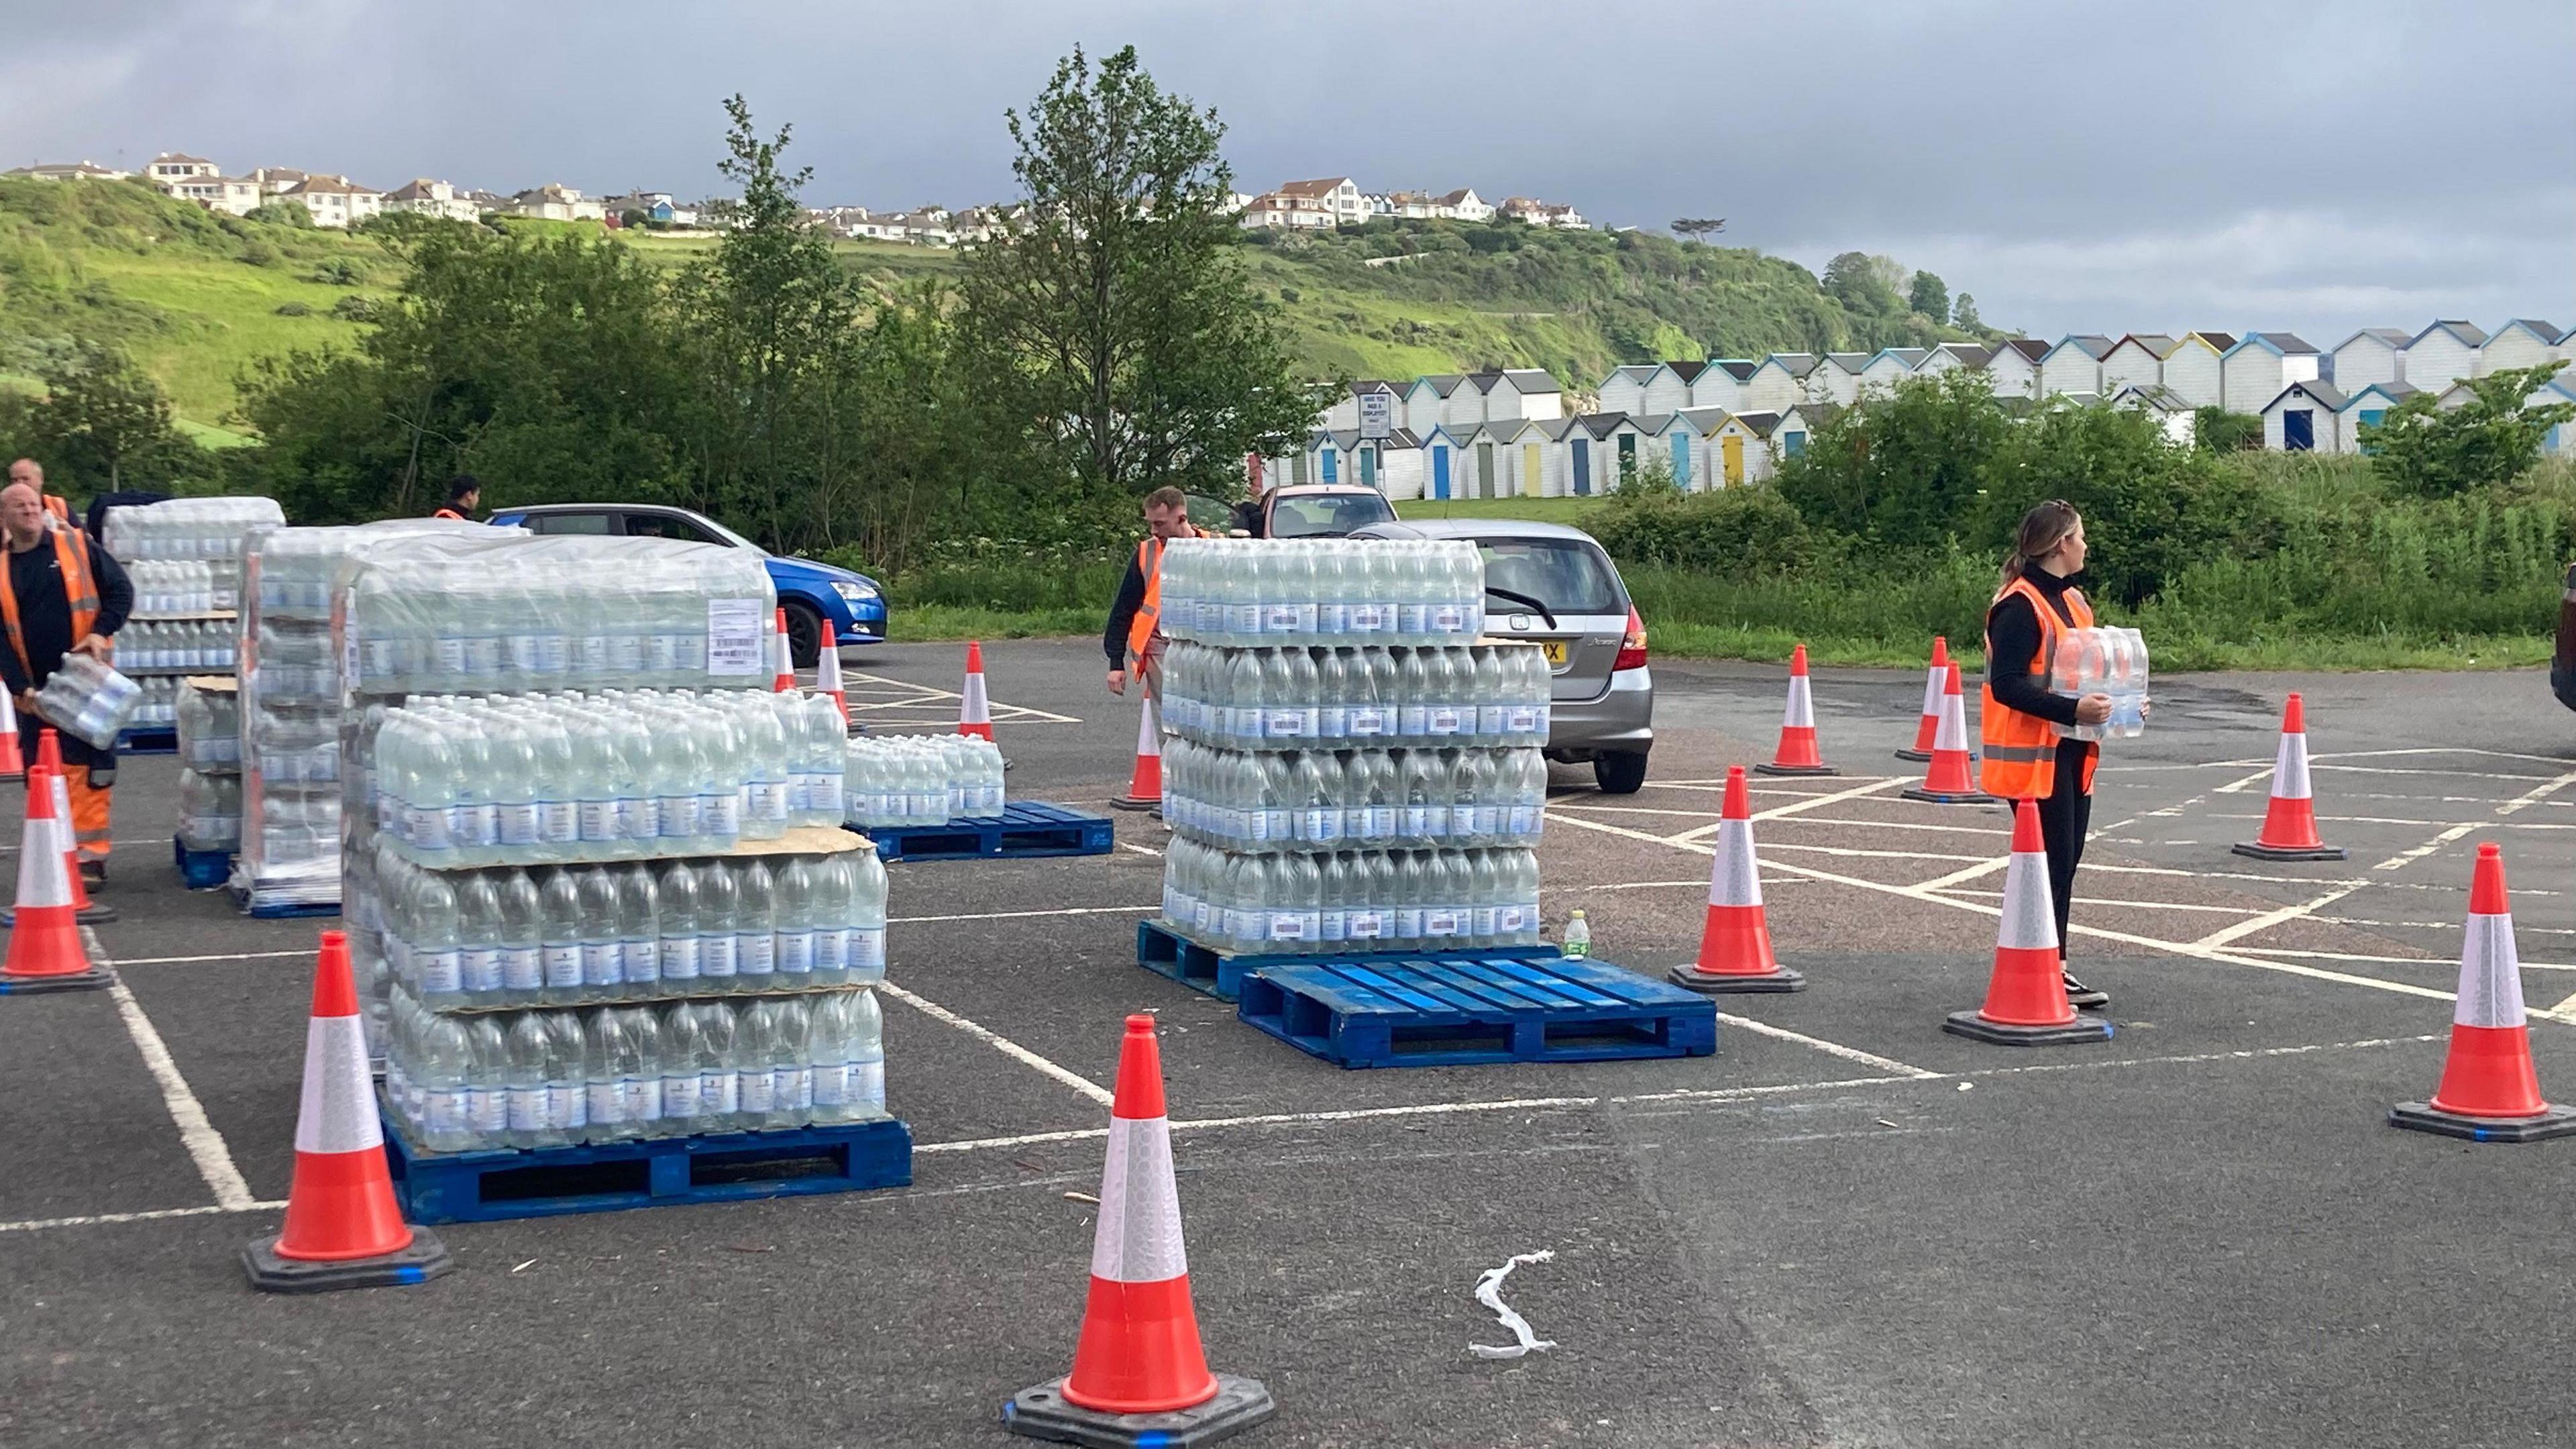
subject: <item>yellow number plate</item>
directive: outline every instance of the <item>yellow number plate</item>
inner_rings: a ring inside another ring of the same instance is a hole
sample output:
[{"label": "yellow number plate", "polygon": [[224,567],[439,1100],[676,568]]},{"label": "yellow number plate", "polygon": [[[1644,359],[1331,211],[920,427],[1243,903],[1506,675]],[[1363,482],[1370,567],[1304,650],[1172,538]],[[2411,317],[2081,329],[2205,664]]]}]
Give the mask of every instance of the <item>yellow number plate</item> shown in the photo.
[{"label": "yellow number plate", "polygon": [[1546,660],[1552,666],[1563,666],[1568,660],[1568,640],[1543,640],[1542,645]]}]

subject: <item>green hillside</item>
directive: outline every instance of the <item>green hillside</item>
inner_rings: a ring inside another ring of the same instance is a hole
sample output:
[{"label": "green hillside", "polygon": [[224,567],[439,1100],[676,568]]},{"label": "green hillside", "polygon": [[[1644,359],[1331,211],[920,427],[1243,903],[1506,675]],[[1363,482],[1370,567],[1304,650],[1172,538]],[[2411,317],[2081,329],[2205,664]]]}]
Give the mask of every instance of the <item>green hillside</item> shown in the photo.
[{"label": "green hillside", "polygon": [[[1758,356],[1770,350],[1872,349],[1962,336],[1882,295],[1875,310],[1849,308],[1801,266],[1753,251],[1688,244],[1641,233],[1552,232],[1517,226],[1383,221],[1334,235],[1247,233],[1242,253],[1252,279],[1289,320],[1298,355],[1317,376],[1394,377],[1495,366],[1544,366],[1573,388],[1588,388],[1614,364],[1680,356]],[[236,377],[252,360],[298,348],[349,347],[359,335],[363,310],[397,286],[403,264],[378,238],[221,216],[160,196],[141,183],[64,183],[0,179],[0,386],[33,388],[35,372],[82,340],[121,345],[164,385],[187,429],[208,442],[228,442]],[[845,242],[838,250],[882,286],[957,271],[957,253],[885,243]],[[705,252],[710,240],[639,235],[631,241],[646,257],[680,267]]]}]

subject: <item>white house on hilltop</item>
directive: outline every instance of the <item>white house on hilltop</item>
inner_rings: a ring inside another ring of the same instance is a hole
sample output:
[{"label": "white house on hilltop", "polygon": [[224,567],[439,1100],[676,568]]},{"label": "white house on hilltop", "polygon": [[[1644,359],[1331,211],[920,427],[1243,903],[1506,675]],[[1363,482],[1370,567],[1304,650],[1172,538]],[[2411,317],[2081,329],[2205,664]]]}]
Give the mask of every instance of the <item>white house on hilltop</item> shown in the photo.
[{"label": "white house on hilltop", "polygon": [[100,166],[86,160],[77,163],[39,163],[0,172],[0,176],[38,180],[121,180],[130,178],[133,173]]},{"label": "white house on hilltop", "polygon": [[479,211],[471,197],[448,182],[426,178],[417,178],[385,194],[383,210],[400,211],[452,220],[472,222],[478,219]]},{"label": "white house on hilltop", "polygon": [[308,177],[291,188],[276,195],[270,200],[303,204],[316,227],[346,228],[377,214],[383,209],[384,193],[350,182],[344,177]]},{"label": "white house on hilltop", "polygon": [[207,159],[181,153],[161,153],[146,167],[145,178],[167,193],[170,183],[196,177],[221,175],[221,167]]},{"label": "white house on hilltop", "polygon": [[596,199],[586,198],[577,190],[554,182],[514,194],[509,207],[511,214],[531,218],[557,221],[604,220],[604,206]]},{"label": "white house on hilltop", "polygon": [[257,183],[247,178],[231,178],[209,173],[154,183],[157,187],[175,198],[195,202],[209,210],[244,217],[264,201]]}]

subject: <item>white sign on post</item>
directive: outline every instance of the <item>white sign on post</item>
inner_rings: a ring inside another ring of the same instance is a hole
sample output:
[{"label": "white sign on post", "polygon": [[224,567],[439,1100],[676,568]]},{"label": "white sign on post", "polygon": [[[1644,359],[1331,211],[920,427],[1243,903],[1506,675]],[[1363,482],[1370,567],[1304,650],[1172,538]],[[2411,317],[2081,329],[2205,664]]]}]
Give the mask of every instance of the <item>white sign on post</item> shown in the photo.
[{"label": "white sign on post", "polygon": [[1392,431],[1393,395],[1385,390],[1372,390],[1358,394],[1358,406],[1361,437],[1368,439],[1383,439],[1389,437]]}]

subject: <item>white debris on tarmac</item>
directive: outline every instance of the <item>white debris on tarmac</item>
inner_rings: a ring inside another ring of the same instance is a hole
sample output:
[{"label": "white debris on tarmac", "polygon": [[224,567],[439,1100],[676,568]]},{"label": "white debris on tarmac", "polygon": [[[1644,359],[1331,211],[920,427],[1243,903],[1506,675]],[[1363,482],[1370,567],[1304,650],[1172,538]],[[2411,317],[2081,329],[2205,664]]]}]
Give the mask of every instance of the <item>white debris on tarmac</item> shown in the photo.
[{"label": "white debris on tarmac", "polygon": [[1557,1346],[1554,1342],[1538,1339],[1525,1319],[1501,1300],[1500,1285],[1520,1265],[1552,1261],[1553,1249],[1513,1256],[1502,1265],[1481,1274],[1473,1297],[1496,1314],[1502,1325],[1514,1333],[1518,1341],[1515,1345],[1501,1346],[1470,1343],[1470,1352],[1477,1357],[1490,1360],[1519,1358],[1534,1350],[1548,1350]]}]

